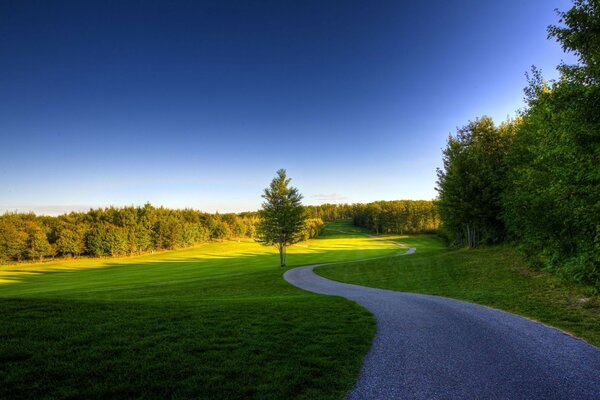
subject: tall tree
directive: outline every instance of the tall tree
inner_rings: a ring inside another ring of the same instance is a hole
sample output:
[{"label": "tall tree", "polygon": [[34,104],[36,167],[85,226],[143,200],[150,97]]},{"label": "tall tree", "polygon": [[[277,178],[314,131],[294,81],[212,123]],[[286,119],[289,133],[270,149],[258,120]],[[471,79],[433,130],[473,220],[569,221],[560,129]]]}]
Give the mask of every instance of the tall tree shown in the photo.
[{"label": "tall tree", "polygon": [[285,169],[280,169],[268,188],[265,189],[262,196],[265,200],[259,213],[261,219],[257,226],[257,240],[266,245],[273,245],[278,248],[280,256],[280,264],[283,268],[286,264],[286,247],[301,240],[305,226],[306,216],[305,210],[301,203],[302,195],[298,192],[297,188],[289,186],[291,179],[287,178]]},{"label": "tall tree", "polygon": [[443,153],[443,168],[437,171],[438,178],[436,190],[439,194],[440,213],[446,230],[456,235],[456,243],[461,244],[463,233],[466,233],[467,245],[473,248],[481,242],[498,242],[504,237],[504,227],[500,218],[501,210],[501,195],[506,182],[507,169],[505,159],[510,147],[514,129],[514,123],[508,123],[496,128],[491,118],[484,116],[459,129],[455,137],[449,137],[447,146]]}]

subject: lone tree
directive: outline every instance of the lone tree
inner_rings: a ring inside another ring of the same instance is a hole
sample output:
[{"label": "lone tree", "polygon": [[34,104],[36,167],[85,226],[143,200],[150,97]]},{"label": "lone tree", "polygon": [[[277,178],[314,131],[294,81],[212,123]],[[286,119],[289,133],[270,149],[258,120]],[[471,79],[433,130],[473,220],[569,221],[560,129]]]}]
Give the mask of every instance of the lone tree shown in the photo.
[{"label": "lone tree", "polygon": [[305,225],[306,216],[305,211],[301,203],[302,195],[298,192],[297,188],[288,186],[291,179],[287,178],[285,169],[280,169],[268,188],[265,189],[262,196],[265,200],[260,211],[260,221],[257,226],[257,233],[258,241],[266,245],[274,245],[278,248],[280,256],[280,264],[283,268],[286,264],[286,247],[301,240],[301,235]]}]

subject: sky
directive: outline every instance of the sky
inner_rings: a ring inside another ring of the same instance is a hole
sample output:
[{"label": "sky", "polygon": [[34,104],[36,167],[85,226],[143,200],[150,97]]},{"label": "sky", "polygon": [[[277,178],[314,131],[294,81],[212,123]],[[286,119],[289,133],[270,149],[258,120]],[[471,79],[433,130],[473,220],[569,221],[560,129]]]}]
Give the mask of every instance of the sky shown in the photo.
[{"label": "sky", "polygon": [[557,77],[556,66],[563,60],[572,61],[554,40],[547,40],[546,26],[559,22],[554,9],[567,10],[572,3],[564,0],[382,1],[152,1],[54,2],[20,0],[0,2],[0,211],[28,211],[52,215],[95,207],[151,204],[177,208],[189,207],[211,212],[234,212],[259,209],[262,191],[280,168],[286,168],[294,186],[304,195],[304,204],[369,202],[379,200],[435,198],[436,168],[441,165],[441,153],[449,134],[479,116],[488,115],[499,123],[523,107],[524,74],[535,64],[548,80]]}]

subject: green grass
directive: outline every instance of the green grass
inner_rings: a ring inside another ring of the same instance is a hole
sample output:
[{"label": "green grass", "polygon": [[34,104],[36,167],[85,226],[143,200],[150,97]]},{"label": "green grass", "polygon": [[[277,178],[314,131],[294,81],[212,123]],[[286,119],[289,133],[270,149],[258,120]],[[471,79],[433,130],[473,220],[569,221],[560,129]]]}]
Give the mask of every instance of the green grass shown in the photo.
[{"label": "green grass", "polygon": [[[249,241],[206,243],[194,248],[132,258],[112,259],[91,259],[0,267],[0,398],[203,398],[236,399],[245,398],[278,399],[299,398],[340,399],[352,387],[375,330],[373,318],[364,309],[342,298],[316,295],[296,288],[284,282],[275,250]],[[331,233],[290,248],[288,258],[290,266],[392,254],[397,248],[385,242],[354,235]]]},{"label": "green grass", "polygon": [[525,316],[567,331],[600,347],[600,303],[598,296],[590,297],[586,295],[585,288],[563,282],[555,276],[544,272],[533,271],[526,266],[516,251],[507,246],[499,246],[476,249],[447,249],[438,238],[432,235],[418,235],[414,236],[389,237],[418,249],[416,253],[408,256],[364,262],[320,267],[315,270],[319,275],[339,281],[380,288],[445,296],[490,306]]},{"label": "green grass", "polygon": [[[250,241],[206,243],[194,248],[138,257],[115,259],[87,259],[0,267],[0,398],[182,398],[339,399],[352,387],[375,330],[372,316],[355,304],[340,298],[311,294],[285,283],[275,250]],[[566,285],[550,274],[529,271],[510,247],[496,247],[473,250],[447,250],[435,236],[422,235],[410,237],[391,237],[419,249],[411,256],[317,268],[318,273],[337,280],[390,289],[442,295],[493,306],[539,320],[571,332],[599,346],[600,342],[600,315],[597,298],[588,300],[580,287]],[[344,222],[331,224],[323,237],[292,246],[288,254],[289,267],[393,254],[399,248],[383,241],[355,234],[365,232]]]}]

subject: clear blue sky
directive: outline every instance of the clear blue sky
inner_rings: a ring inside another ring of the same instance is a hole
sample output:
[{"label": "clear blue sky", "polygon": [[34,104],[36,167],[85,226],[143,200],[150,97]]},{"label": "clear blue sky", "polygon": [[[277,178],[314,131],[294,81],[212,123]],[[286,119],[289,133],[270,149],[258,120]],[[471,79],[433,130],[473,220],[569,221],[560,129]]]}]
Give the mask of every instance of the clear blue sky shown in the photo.
[{"label": "clear blue sky", "polygon": [[449,132],[484,113],[500,121],[522,106],[524,73],[535,63],[548,79],[556,76],[555,67],[565,56],[556,42],[546,39],[546,26],[558,21],[553,9],[568,9],[571,2],[555,0],[453,1],[210,1],[163,2],[159,1],[51,2],[18,0],[0,2],[0,211],[17,210],[52,214],[98,206],[152,203],[172,207],[191,207],[213,212],[253,210],[261,206],[260,194],[279,168],[286,168],[308,204],[403,199],[434,199],[435,173]]}]

